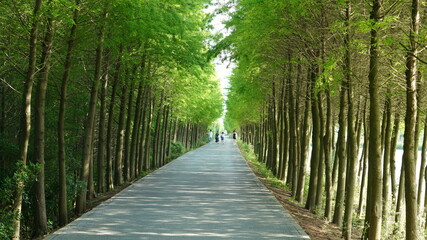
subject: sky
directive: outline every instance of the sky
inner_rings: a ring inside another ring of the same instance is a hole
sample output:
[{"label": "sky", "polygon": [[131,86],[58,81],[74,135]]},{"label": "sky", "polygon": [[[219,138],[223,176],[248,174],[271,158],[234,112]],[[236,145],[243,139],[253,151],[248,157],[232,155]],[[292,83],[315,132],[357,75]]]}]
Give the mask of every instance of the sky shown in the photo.
[{"label": "sky", "polygon": [[[228,78],[231,76],[232,70],[234,68],[234,64],[227,60],[223,62],[217,57],[214,61],[216,75],[220,82],[221,91],[225,101],[227,99],[228,89],[230,86]],[[228,16],[224,14],[218,14],[214,16],[214,17],[211,23],[213,27],[212,33],[221,33],[225,36],[230,35],[229,31],[225,27],[225,25],[221,22],[227,20]],[[212,5],[205,11],[209,13],[213,13],[219,6],[218,5],[224,4],[227,0],[214,0]],[[226,111],[226,107],[224,102],[224,108],[223,115],[220,119],[220,124],[223,125],[224,115]]]}]

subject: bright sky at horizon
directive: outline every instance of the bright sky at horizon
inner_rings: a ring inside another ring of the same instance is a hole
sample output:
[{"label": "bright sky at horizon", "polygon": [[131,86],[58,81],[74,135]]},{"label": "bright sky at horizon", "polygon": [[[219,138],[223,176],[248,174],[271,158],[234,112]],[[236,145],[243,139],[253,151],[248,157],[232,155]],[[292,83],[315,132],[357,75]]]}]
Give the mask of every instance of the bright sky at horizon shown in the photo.
[{"label": "bright sky at horizon", "polygon": [[[218,56],[214,61],[216,75],[220,82],[221,91],[225,102],[227,98],[228,92],[228,88],[230,87],[229,78],[232,73],[232,69],[234,68],[234,64],[228,60],[222,61]],[[228,17],[228,15],[221,13],[223,14],[216,14],[213,19],[211,23],[213,27],[212,33],[221,33],[224,37],[230,34],[223,23]],[[223,0],[215,0],[211,6],[206,9],[206,12],[211,13],[215,12],[215,10],[221,7],[227,1]],[[226,107],[224,101],[224,107],[223,116],[219,120],[221,125],[223,126],[224,116],[225,118]]]}]

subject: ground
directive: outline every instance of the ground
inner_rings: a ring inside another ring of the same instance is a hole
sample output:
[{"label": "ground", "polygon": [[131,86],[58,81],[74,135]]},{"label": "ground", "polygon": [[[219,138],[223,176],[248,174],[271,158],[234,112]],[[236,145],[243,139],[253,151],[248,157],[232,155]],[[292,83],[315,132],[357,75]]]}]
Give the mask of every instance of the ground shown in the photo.
[{"label": "ground", "polygon": [[[255,174],[258,178],[272,193],[276,198],[298,223],[310,237],[313,240],[334,240],[343,239],[341,236],[341,228],[324,220],[325,219],[314,214],[295,203],[289,191],[287,191],[280,187],[274,187],[273,181],[265,178],[260,175],[256,167],[254,167],[252,162],[247,161],[249,165],[252,169]],[[361,239],[358,233],[352,235],[352,239]]]}]

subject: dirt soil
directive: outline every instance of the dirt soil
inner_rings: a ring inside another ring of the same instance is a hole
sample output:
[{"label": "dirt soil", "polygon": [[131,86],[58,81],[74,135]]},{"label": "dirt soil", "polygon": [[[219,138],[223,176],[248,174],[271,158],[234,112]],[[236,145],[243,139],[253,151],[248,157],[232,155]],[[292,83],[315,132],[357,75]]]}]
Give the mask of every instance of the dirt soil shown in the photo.
[{"label": "dirt soil", "polygon": [[[273,194],[276,198],[298,223],[310,237],[313,240],[336,240],[343,239],[341,236],[341,228],[334,224],[328,222],[323,218],[312,213],[306,209],[296,204],[292,198],[290,192],[278,187],[272,187],[272,180],[267,179],[261,176],[258,171],[249,160],[247,162],[252,169],[255,174],[258,178]],[[354,233],[351,239],[360,239],[359,233]]]}]

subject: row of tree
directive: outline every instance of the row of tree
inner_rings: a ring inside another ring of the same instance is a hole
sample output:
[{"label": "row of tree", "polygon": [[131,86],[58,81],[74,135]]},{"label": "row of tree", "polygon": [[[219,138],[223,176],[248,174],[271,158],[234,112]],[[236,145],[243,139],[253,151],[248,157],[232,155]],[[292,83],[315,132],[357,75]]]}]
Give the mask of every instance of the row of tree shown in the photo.
[{"label": "row of tree", "polygon": [[[229,49],[237,66],[231,78],[231,87],[227,102],[226,123],[230,129],[239,127],[244,141],[253,145],[260,161],[265,163],[277,176],[288,184],[295,199],[311,211],[322,215],[329,221],[341,226],[344,239],[351,239],[353,228],[364,217],[364,223],[361,230],[363,239],[424,239],[426,186],[425,180],[427,139],[426,114],[423,50],[426,35],[421,23],[424,17],[419,0],[383,1],[379,0],[365,1],[352,0],[334,1],[290,0],[276,1],[239,0],[230,2],[229,9],[233,9],[228,26],[234,32],[228,37],[224,38],[219,46]],[[396,159],[396,148],[403,144],[403,159]],[[418,148],[422,125],[424,129],[420,159]],[[403,143],[399,141],[402,128],[404,132]]]},{"label": "row of tree", "polygon": [[5,239],[33,238],[46,233],[50,228],[65,225],[71,217],[85,212],[90,199],[135,179],[146,172],[161,166],[187,148],[196,147],[204,136],[210,123],[220,117],[222,110],[222,99],[218,82],[213,76],[213,65],[208,61],[206,44],[210,36],[207,27],[210,17],[202,11],[208,2],[203,0],[166,2],[157,0],[140,1],[46,0],[22,1],[5,0],[0,6],[0,132],[0,238]]}]

